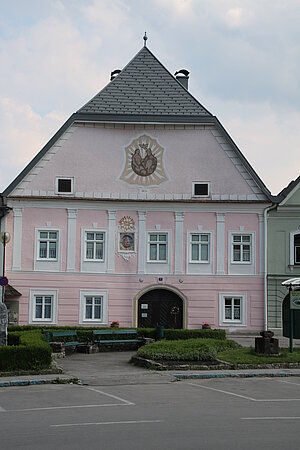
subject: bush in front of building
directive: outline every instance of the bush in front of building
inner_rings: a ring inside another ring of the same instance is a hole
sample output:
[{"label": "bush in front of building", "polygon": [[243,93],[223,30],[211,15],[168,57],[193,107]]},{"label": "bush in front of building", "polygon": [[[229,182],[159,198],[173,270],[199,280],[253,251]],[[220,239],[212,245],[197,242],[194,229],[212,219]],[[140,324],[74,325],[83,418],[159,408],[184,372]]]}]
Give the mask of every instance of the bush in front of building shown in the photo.
[{"label": "bush in front of building", "polygon": [[9,333],[8,338],[9,345],[0,347],[0,371],[4,372],[26,370],[40,370],[49,368],[51,365],[52,359],[50,346],[46,342],[41,332],[37,330],[38,331],[28,331],[12,333]]},{"label": "bush in front of building", "polygon": [[[164,329],[164,339],[169,340],[182,340],[197,338],[203,338],[207,339],[209,338],[222,340],[226,340],[226,334],[225,330],[217,329]],[[142,336],[146,338],[151,338],[156,339],[156,329],[150,328],[138,328],[138,332],[139,336]]]},{"label": "bush in front of building", "polygon": [[152,343],[142,347],[138,350],[136,356],[157,361],[216,361],[218,353],[225,350],[238,348],[240,346],[235,342],[230,340],[210,339],[206,339],[196,338],[198,339],[174,340],[163,340]]},{"label": "bush in front of building", "polygon": [[[106,329],[110,327],[95,327],[73,326],[46,326],[48,327],[37,325],[13,325],[8,328],[9,332],[34,331],[38,330],[45,331],[59,331],[76,330],[79,341],[84,342],[92,342],[93,338],[92,331],[95,329]],[[223,340],[227,339],[225,330],[219,329],[164,329],[164,339],[169,340],[175,340],[199,338],[203,338],[207,339],[209,338]],[[137,328],[138,336],[140,337],[156,339],[157,335],[157,331],[156,328]],[[125,329],[130,329],[130,327],[121,327],[120,330]]]}]

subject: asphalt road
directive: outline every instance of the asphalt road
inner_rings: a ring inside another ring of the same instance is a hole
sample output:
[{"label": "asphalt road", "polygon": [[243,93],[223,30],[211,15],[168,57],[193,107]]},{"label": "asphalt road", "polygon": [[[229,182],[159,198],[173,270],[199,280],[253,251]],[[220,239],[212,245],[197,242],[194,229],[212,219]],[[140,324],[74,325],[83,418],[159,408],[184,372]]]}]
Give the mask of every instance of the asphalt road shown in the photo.
[{"label": "asphalt road", "polygon": [[120,450],[151,450],[155,449],[174,450],[225,449],[286,450],[299,448],[300,430],[300,377],[282,378],[270,378],[191,380],[173,382],[164,376],[159,383],[142,383],[99,386],[91,385],[52,385],[6,388],[0,389],[0,448],[4,450],[28,449],[33,450],[50,449],[83,450],[87,449]]}]

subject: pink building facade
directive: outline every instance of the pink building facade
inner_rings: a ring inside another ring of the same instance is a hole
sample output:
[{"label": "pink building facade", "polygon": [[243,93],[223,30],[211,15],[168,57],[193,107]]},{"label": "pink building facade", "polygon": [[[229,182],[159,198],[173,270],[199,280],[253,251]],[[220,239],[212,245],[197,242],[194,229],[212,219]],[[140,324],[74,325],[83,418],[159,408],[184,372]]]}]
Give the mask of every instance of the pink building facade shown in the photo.
[{"label": "pink building facade", "polygon": [[15,294],[5,299],[12,317],[21,324],[108,326],[115,320],[125,327],[152,327],[158,325],[179,328],[200,328],[204,322],[232,331],[262,330],[264,326],[264,287],[265,271],[264,212],[271,203],[270,193],[217,120],[187,91],[188,78],[185,73],[174,78],[147,48],[143,47],[123,70],[89,102],[69,119],[4,193],[4,199],[11,212],[3,219],[5,228],[12,236],[12,242],[7,246],[6,272]]}]

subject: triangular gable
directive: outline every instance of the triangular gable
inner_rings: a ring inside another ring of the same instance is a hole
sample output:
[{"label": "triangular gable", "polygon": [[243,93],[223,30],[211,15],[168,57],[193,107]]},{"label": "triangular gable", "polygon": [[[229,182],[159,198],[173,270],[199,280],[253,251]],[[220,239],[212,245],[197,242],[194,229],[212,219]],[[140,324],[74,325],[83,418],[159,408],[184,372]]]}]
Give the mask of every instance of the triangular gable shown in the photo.
[{"label": "triangular gable", "polygon": [[[79,124],[109,122],[159,123],[184,124],[207,124],[215,138],[239,173],[251,189],[250,194],[244,195],[231,195],[220,197],[213,200],[229,200],[272,201],[272,197],[269,191],[243,155],[215,116],[211,115],[171,74],[156,58],[147,47],[143,47],[140,51],[127,65],[119,75],[82,108],[69,119],[28,165],[3,193],[4,195],[39,196],[52,195],[51,193],[31,191],[30,186],[31,182],[40,172],[43,168],[64,145]],[[98,198],[102,198],[102,193],[94,193]]]},{"label": "triangular gable", "polygon": [[146,115],[185,116],[202,116],[206,117],[211,115],[156,58],[147,47],[143,47],[114,80],[112,81],[84,106],[78,111],[79,113],[90,114]]}]

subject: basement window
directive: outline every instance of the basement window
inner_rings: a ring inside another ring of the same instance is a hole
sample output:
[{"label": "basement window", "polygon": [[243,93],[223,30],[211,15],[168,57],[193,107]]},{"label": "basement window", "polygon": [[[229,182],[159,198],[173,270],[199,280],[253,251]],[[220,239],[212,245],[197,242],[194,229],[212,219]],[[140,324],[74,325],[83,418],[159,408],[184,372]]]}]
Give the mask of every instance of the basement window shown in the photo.
[{"label": "basement window", "polygon": [[209,195],[209,183],[207,182],[193,182],[192,191],[193,198],[194,197],[208,197]]},{"label": "basement window", "polygon": [[74,190],[74,180],[73,178],[61,177],[56,179],[56,193],[59,194],[73,194]]}]

